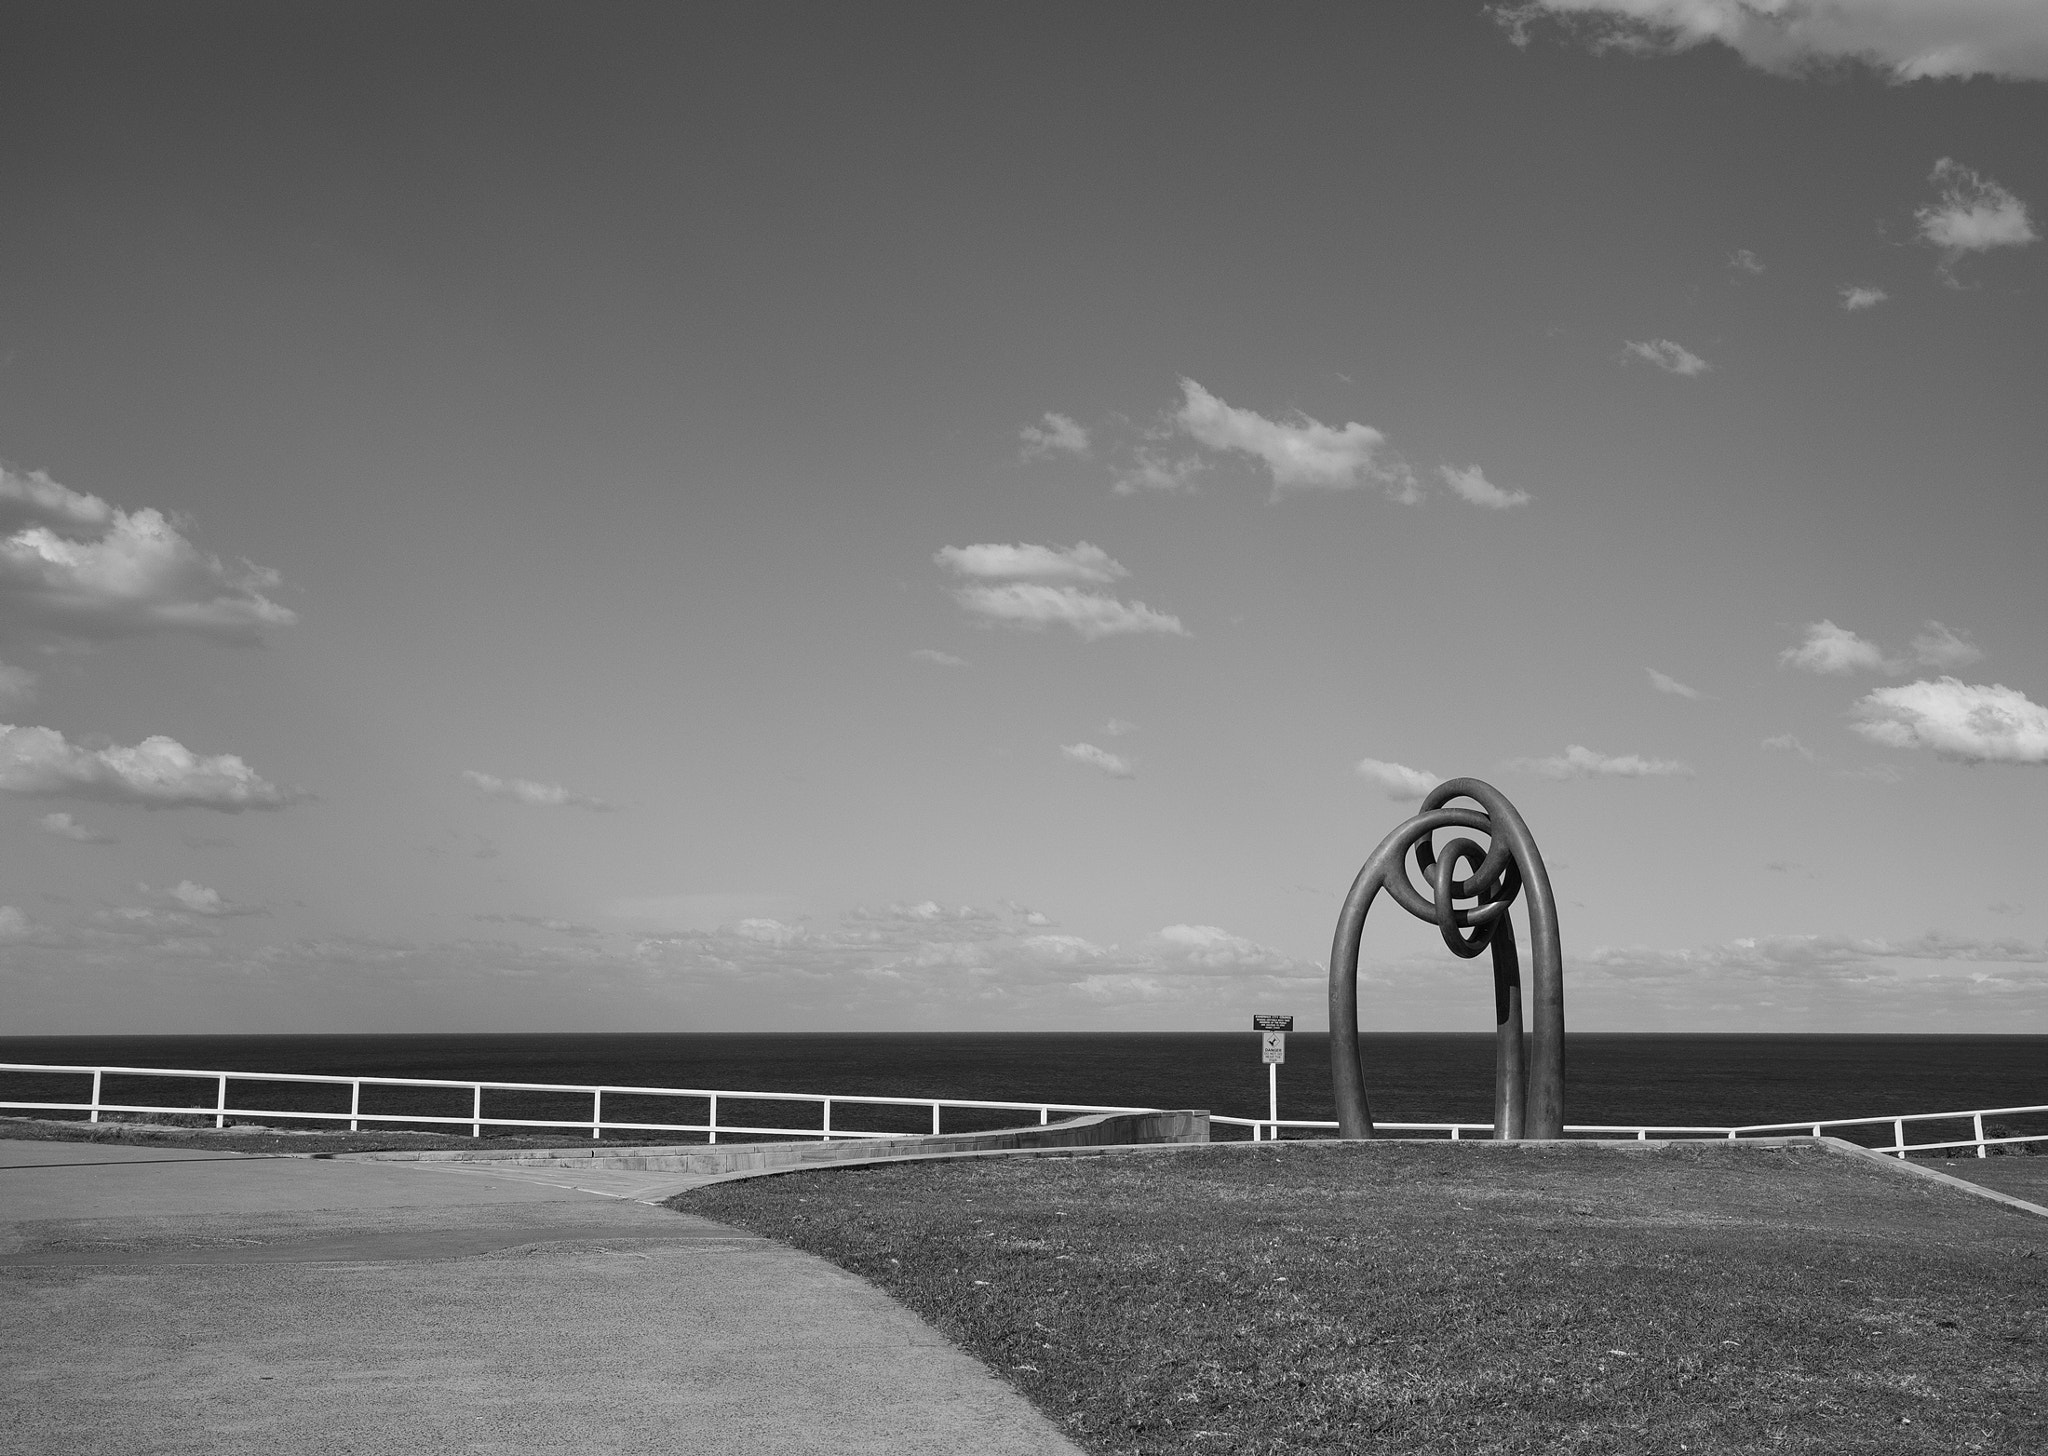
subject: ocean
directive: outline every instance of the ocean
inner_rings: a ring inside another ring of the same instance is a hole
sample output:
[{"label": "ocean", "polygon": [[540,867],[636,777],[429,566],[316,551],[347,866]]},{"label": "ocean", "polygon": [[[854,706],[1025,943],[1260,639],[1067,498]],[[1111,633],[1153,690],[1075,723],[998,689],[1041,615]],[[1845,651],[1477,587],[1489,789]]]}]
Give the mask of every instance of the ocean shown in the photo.
[{"label": "ocean", "polygon": [[[1236,1033],[705,1034],[675,1033],[441,1035],[0,1037],[0,1061],[770,1091],[1207,1108],[1217,1114],[1264,1117],[1267,1085],[1255,1032]],[[1705,1035],[1574,1033],[1567,1040],[1566,1117],[1570,1123],[1749,1124],[2048,1104],[2048,1036],[1884,1035]],[[1492,1038],[1485,1034],[1374,1034],[1363,1037],[1373,1114],[1381,1121],[1488,1121],[1491,1107]],[[1329,1119],[1332,1113],[1326,1034],[1291,1034],[1280,1076],[1280,1111],[1284,1118]],[[241,1106],[345,1110],[347,1089],[271,1088],[244,1083],[232,1095]],[[370,1089],[362,1110],[467,1115],[469,1094]],[[487,1093],[487,1116],[588,1117],[589,1100]],[[211,1090],[174,1082],[109,1079],[107,1096],[140,1103],[211,1102]],[[608,1097],[606,1116],[650,1121],[701,1120],[704,1104]],[[928,1112],[844,1108],[834,1114],[838,1127],[913,1131],[928,1127]],[[724,1105],[720,1119],[786,1126],[815,1125],[816,1110],[757,1103]],[[56,1100],[80,1095],[81,1083],[0,1073],[0,1098]],[[1004,1124],[1005,1114],[948,1113],[948,1131]],[[2048,1131],[2046,1118],[2016,1131]]]}]

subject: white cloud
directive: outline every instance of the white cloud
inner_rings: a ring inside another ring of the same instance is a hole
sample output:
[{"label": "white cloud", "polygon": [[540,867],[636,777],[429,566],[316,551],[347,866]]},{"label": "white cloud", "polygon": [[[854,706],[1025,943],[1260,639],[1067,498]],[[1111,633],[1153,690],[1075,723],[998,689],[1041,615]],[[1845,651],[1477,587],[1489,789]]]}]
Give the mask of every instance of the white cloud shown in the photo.
[{"label": "white cloud", "polygon": [[1710,370],[1712,366],[1706,361],[1681,345],[1668,339],[1658,339],[1643,342],[1627,341],[1625,347],[1624,363],[1630,355],[1644,360],[1663,370],[1685,377],[1695,377]]},{"label": "white cloud", "polygon": [[15,635],[41,635],[68,640],[98,640],[162,632],[187,632],[229,642],[256,642],[264,628],[292,624],[297,616],[265,595],[280,586],[277,573],[245,562],[233,567],[192,545],[177,520],[151,508],[127,512],[35,473],[20,477],[0,469],[0,530],[11,532],[0,539],[0,629]]},{"label": "white cloud", "polygon": [[2048,709],[2029,700],[2022,692],[1999,685],[1969,685],[1947,676],[1873,691],[1854,705],[1858,720],[1851,727],[1866,738],[1892,748],[1926,748],[1943,757],[1974,764],[1995,763],[2048,766]]},{"label": "white cloud", "polygon": [[[1858,671],[1901,672],[1909,665],[1906,658],[1887,654],[1877,645],[1825,619],[1807,626],[1804,640],[1797,646],[1785,649],[1779,655],[1781,664],[1823,674],[1844,675]],[[1911,661],[1931,668],[1956,668],[1976,662],[1984,657],[1982,649],[1942,623],[1929,620],[1910,642]]]},{"label": "white cloud", "polygon": [[89,534],[105,530],[118,514],[103,499],[66,488],[39,470],[19,476],[0,466],[0,531],[11,534],[25,528],[46,527],[72,534]]},{"label": "white cloud", "polygon": [[1062,453],[1086,455],[1090,448],[1089,432],[1069,416],[1047,411],[1040,424],[1023,426],[1019,434],[1024,443],[1022,453],[1026,458]]},{"label": "white cloud", "polygon": [[23,705],[34,701],[36,694],[36,675],[31,671],[0,662],[0,707]]},{"label": "white cloud", "polygon": [[1706,696],[1699,691],[1653,668],[1645,668],[1646,673],[1651,684],[1658,692],[1682,697],[1693,700],[1701,700]]},{"label": "white cloud", "polygon": [[599,812],[614,811],[617,806],[607,801],[573,793],[561,785],[519,778],[507,779],[473,770],[464,770],[461,775],[464,781],[486,795],[507,799],[526,806],[542,808],[570,807]]},{"label": "white cloud", "polygon": [[90,830],[76,821],[70,813],[57,812],[42,816],[38,822],[45,832],[80,843],[103,844],[116,842],[113,836]]},{"label": "white cloud", "polygon": [[1208,449],[1248,454],[1264,463],[1272,478],[1275,498],[1292,489],[1349,490],[1370,482],[1379,483],[1398,499],[1409,501],[1419,497],[1412,470],[1386,452],[1386,438],[1379,430],[1353,421],[1335,429],[1298,412],[1285,421],[1271,420],[1251,410],[1228,405],[1191,379],[1180,381],[1185,398],[1173,417],[1180,428]]},{"label": "white cloud", "polygon": [[1536,21],[1552,20],[1599,49],[1635,54],[1669,54],[1711,43],[1726,45],[1751,65],[1779,75],[1798,75],[1850,64],[1866,66],[1895,82],[1979,76],[2013,80],[2048,80],[2048,12],[2035,0],[1516,0],[1492,10],[1517,44],[1525,44]]},{"label": "white cloud", "polygon": [[1889,296],[1884,290],[1873,286],[1855,285],[1843,285],[1839,291],[1841,308],[1846,311],[1857,311],[1872,308],[1888,300]]},{"label": "white cloud", "polygon": [[1864,967],[1879,960],[1946,961],[1966,963],[2037,964],[2048,962],[2048,943],[2034,943],[2016,938],[1988,939],[1931,931],[1907,940],[1829,935],[1744,937],[1695,949],[1671,950],[1601,947],[1585,954],[1586,965],[1646,972],[1745,969],[1787,971],[1806,975]]},{"label": "white cloud", "polygon": [[1808,763],[1824,769],[1834,777],[1856,780],[1870,780],[1890,784],[1901,782],[1905,776],[1891,765],[1880,763],[1844,767],[1810,747],[1793,734],[1781,734],[1763,739],[1760,746],[1766,751],[1792,753]]},{"label": "white cloud", "polygon": [[1132,779],[1136,776],[1133,766],[1123,757],[1088,743],[1062,745],[1061,752],[1069,760],[1095,769],[1113,778]]},{"label": "white cloud", "polygon": [[1102,731],[1109,736],[1116,737],[1126,736],[1138,731],[1138,725],[1118,718],[1112,718],[1103,726]]},{"label": "white cloud", "polygon": [[1970,665],[1982,659],[1985,653],[1974,644],[1937,621],[1929,621],[1910,643],[1916,661],[1923,666],[1935,668],[1952,668]]},{"label": "white cloud", "polygon": [[712,933],[643,944],[641,955],[655,965],[679,965],[740,976],[756,989],[765,980],[785,984],[792,1003],[824,994],[840,1005],[868,1012],[894,1004],[922,1025],[937,1017],[1086,1013],[1092,1009],[1236,1005],[1245,995],[1313,995],[1324,970],[1212,925],[1171,924],[1125,948],[1046,929],[1046,917],[1014,907],[999,911],[929,902],[850,911],[835,928],[814,929],[764,918],[727,924]]},{"label": "white cloud", "polygon": [[912,658],[944,668],[959,668],[968,665],[964,659],[935,649],[924,648],[915,650],[910,654]]},{"label": "white cloud", "polygon": [[1822,674],[1844,675],[1861,670],[1893,672],[1898,670],[1898,664],[1886,656],[1878,646],[1827,620],[1807,625],[1805,640],[1797,646],[1785,649],[1779,654],[1780,664]]},{"label": "white cloud", "polygon": [[1755,252],[1747,248],[1738,248],[1729,257],[1728,266],[1731,270],[1751,275],[1759,275],[1765,271],[1765,267]]},{"label": "white cloud", "polygon": [[484,922],[518,924],[553,933],[582,938],[598,937],[604,933],[597,927],[557,918],[517,913],[481,913],[473,917],[476,921]]},{"label": "white cloud", "polygon": [[1177,617],[1153,610],[1141,602],[1127,603],[1107,595],[1064,586],[1021,582],[990,586],[975,586],[958,589],[956,598],[967,611],[990,620],[1033,630],[1053,623],[1068,626],[1085,640],[1096,640],[1108,636],[1138,634],[1190,635]]},{"label": "white cloud", "polygon": [[[1647,1008],[1662,1008],[1668,1029],[1751,1029],[1761,1024],[1784,1030],[1915,1030],[2038,1029],[2048,985],[2048,943],[1968,937],[1936,932],[1901,940],[1840,934],[1748,937],[1687,949],[1601,946],[1575,957],[1573,995],[1581,1026],[1609,1006],[1640,1027]],[[1776,1116],[1803,1115],[1787,1108]]]},{"label": "white cloud", "polygon": [[605,906],[605,914],[635,925],[666,931],[708,931],[737,920],[760,917],[792,920],[803,919],[801,902],[795,896],[781,892],[712,891],[686,894],[620,899]]},{"label": "white cloud", "polygon": [[1301,964],[1269,947],[1209,925],[1179,924],[1162,927],[1142,943],[1142,949],[1170,968],[1233,971],[1255,970],[1285,973],[1297,971]]},{"label": "white cloud", "polygon": [[260,909],[228,902],[218,891],[189,880],[184,880],[164,893],[165,898],[189,913],[209,918],[221,918],[264,914]]},{"label": "white cloud", "polygon": [[1439,467],[1439,475],[1456,494],[1471,504],[1494,508],[1509,508],[1527,504],[1531,498],[1526,491],[1504,489],[1487,480],[1481,469],[1476,466],[1461,470],[1446,465]]},{"label": "white cloud", "polygon": [[1818,755],[1793,734],[1782,734],[1769,737],[1762,741],[1761,747],[1769,751],[1794,753],[1810,762],[1819,762]]},{"label": "white cloud", "polygon": [[48,728],[0,724],[0,791],[39,796],[66,795],[149,808],[198,807],[228,812],[281,808],[305,796],[301,792],[281,789],[261,778],[234,754],[200,757],[169,737],[154,736],[133,747],[90,749],[68,743],[60,732]]},{"label": "white cloud", "polygon": [[1929,179],[1941,185],[1940,201],[1916,211],[1921,238],[1945,252],[1945,269],[1966,253],[2029,245],[2039,239],[2024,202],[2005,188],[1946,157],[1937,162]]},{"label": "white cloud", "polygon": [[1068,582],[1108,584],[1128,576],[1129,571],[1100,548],[1083,541],[1067,549],[1033,544],[983,543],[963,547],[943,546],[933,559],[958,575],[981,579]]},{"label": "white cloud", "polygon": [[1567,779],[1593,777],[1646,777],[1691,776],[1694,771],[1682,761],[1653,759],[1637,755],[1607,755],[1576,744],[1568,746],[1563,754],[1540,759],[1520,759],[1512,761],[1512,766],[1555,779]]},{"label": "white cloud", "polygon": [[1140,447],[1134,452],[1132,464],[1117,471],[1113,489],[1116,494],[1127,495],[1151,492],[1170,493],[1193,490],[1195,478],[1203,467],[1201,459],[1193,454],[1175,458],[1156,448]]},{"label": "white cloud", "polygon": [[1437,775],[1425,770],[1418,770],[1398,763],[1368,758],[1359,759],[1354,769],[1357,775],[1381,789],[1387,797],[1398,801],[1418,799],[1443,780]]}]

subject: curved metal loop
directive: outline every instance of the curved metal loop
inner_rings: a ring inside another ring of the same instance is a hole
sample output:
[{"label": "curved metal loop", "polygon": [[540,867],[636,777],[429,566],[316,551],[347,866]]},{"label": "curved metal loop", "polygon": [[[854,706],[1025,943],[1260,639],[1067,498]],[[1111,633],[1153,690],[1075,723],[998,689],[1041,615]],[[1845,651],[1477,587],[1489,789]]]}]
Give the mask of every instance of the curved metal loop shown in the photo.
[{"label": "curved metal loop", "polygon": [[[1519,893],[1524,882],[1508,842],[1492,834],[1491,819],[1485,813],[1455,809],[1440,809],[1415,815],[1384,840],[1373,861],[1388,863],[1384,888],[1411,916],[1438,925],[1447,947],[1462,957],[1474,957],[1489,944],[1493,927]],[[1483,856],[1473,839],[1459,838],[1437,851],[1432,839],[1436,829],[1463,828],[1489,834],[1495,840]],[[1422,881],[1431,891],[1426,898],[1410,878],[1405,861],[1411,849]],[[1472,874],[1460,880],[1455,873],[1460,863],[1473,866]],[[1478,905],[1460,910],[1454,902],[1477,899]],[[1475,930],[1472,936],[1457,935],[1456,931]]]},{"label": "curved metal loop", "polygon": [[[1437,911],[1433,899],[1425,898],[1410,879],[1405,862],[1411,846],[1423,866],[1426,884],[1435,861],[1433,848],[1427,848],[1428,860],[1421,858],[1435,830],[1454,828],[1490,833],[1490,820],[1484,813],[1467,809],[1441,809],[1416,814],[1386,837],[1376,851],[1368,865],[1385,865],[1383,889],[1407,912],[1425,922],[1436,923]],[[1463,926],[1470,922],[1460,919],[1453,922]]]},{"label": "curved metal loop", "polygon": [[[1496,788],[1478,779],[1462,778],[1442,782],[1425,795],[1417,813],[1386,836],[1358,874],[1340,914],[1331,957],[1330,1008],[1332,1067],[1340,1136],[1371,1137],[1374,1131],[1359,1053],[1357,983],[1359,949],[1366,915],[1381,890],[1414,917],[1436,925],[1448,949],[1463,959],[1492,947],[1499,1049],[1496,1066],[1496,1137],[1562,1137],[1564,1061],[1562,963],[1554,896],[1539,852],[1519,812]],[[1526,892],[1532,974],[1527,1008],[1534,1016],[1526,1058],[1522,1042],[1524,989],[1510,906]],[[1457,837],[1438,849],[1433,838],[1438,829],[1476,831],[1490,841],[1484,851],[1474,838]],[[1422,884],[1411,878],[1408,862],[1411,852]],[[1471,799],[1478,807],[1450,807],[1456,799]]]},{"label": "curved metal loop", "polygon": [[[1462,958],[1473,958],[1487,947],[1501,921],[1501,914],[1512,901],[1513,891],[1503,894],[1488,894],[1503,889],[1498,880],[1490,884],[1480,881],[1478,875],[1463,881],[1456,879],[1456,869],[1461,863],[1480,866],[1486,859],[1478,843],[1462,837],[1447,844],[1433,866],[1434,919],[1446,947]],[[1485,902],[1470,911],[1459,911],[1454,905],[1456,899],[1477,897]],[[1420,863],[1426,840],[1418,842],[1415,853]],[[1461,934],[1461,927],[1470,926],[1470,934]],[[1513,890],[1519,889],[1519,877],[1515,879]]]},{"label": "curved metal loop", "polygon": [[[1468,881],[1456,881],[1452,896],[1457,899],[1484,898],[1473,886],[1485,885],[1499,878],[1505,868],[1513,863],[1512,851],[1504,840],[1495,839],[1485,859],[1476,863],[1475,872]],[[1417,841],[1415,853],[1418,865],[1427,882],[1432,878],[1434,851],[1429,836]],[[1486,825],[1469,827],[1483,828],[1490,834],[1490,819]]]}]

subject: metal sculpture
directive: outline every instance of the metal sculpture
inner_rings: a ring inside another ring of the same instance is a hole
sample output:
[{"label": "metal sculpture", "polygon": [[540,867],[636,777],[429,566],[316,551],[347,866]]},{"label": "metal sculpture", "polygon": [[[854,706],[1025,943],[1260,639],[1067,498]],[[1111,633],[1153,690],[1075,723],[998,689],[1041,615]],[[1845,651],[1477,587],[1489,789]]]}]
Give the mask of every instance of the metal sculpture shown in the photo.
[{"label": "metal sculpture", "polygon": [[[1329,988],[1332,1070],[1340,1137],[1369,1138],[1375,1135],[1358,1046],[1357,961],[1366,914],[1382,887],[1406,911],[1437,926],[1448,949],[1463,959],[1492,948],[1497,1027],[1494,1138],[1562,1138],[1564,1037],[1561,949],[1554,898],[1540,854],[1521,815],[1504,795],[1484,781],[1460,777],[1440,784],[1426,794],[1418,813],[1386,836],[1362,868],[1343,906],[1333,943]],[[1533,1026],[1524,1058],[1524,990],[1509,907],[1526,890],[1533,969],[1527,1002]],[[1489,848],[1462,836],[1437,849],[1433,838],[1439,829],[1468,829],[1489,836]],[[1404,863],[1411,849],[1428,895],[1417,890]],[[1444,807],[1460,798],[1476,801],[1482,808]]]}]

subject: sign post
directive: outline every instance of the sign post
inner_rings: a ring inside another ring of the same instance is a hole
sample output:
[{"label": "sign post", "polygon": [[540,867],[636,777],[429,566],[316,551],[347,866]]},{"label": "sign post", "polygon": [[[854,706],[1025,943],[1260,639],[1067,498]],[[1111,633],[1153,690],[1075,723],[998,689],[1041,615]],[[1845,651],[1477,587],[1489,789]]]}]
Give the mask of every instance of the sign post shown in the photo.
[{"label": "sign post", "polygon": [[1268,1139],[1278,1139],[1277,1069],[1285,1060],[1286,1034],[1293,1029],[1293,1015],[1254,1014],[1254,1029],[1261,1034],[1261,1056],[1269,1075],[1269,1126],[1267,1132]]}]

